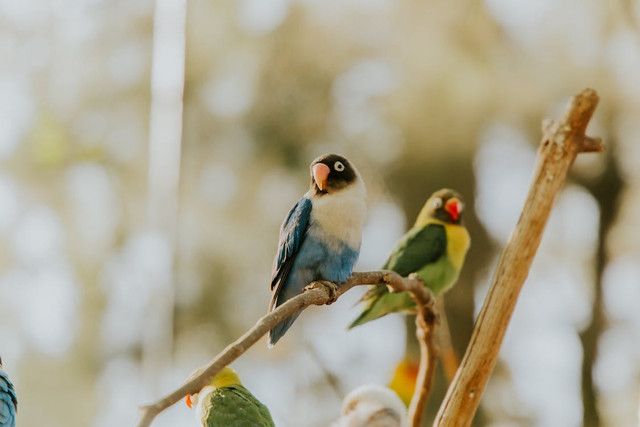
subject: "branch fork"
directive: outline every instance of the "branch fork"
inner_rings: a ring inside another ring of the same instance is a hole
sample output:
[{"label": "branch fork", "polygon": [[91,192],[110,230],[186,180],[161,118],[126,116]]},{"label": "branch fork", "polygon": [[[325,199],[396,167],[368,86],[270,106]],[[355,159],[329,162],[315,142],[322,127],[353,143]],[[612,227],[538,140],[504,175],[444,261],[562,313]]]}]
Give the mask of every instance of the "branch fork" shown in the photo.
[{"label": "branch fork", "polygon": [[[435,319],[432,310],[433,297],[416,275],[405,279],[393,271],[383,270],[384,271],[356,272],[346,281],[340,284],[324,281],[318,281],[310,283],[301,294],[289,300],[258,320],[246,333],[229,345],[206,365],[198,369],[197,374],[192,376],[181,386],[169,394],[153,403],[140,407],[141,417],[137,427],[147,427],[159,413],[175,403],[188,394],[194,394],[200,390],[223,368],[237,359],[278,323],[292,314],[311,305],[329,305],[336,301],[340,296],[355,286],[368,285],[382,285],[387,286],[395,292],[409,291],[416,301],[419,318],[423,312],[432,314],[423,316],[426,319]],[[415,404],[412,399],[412,406],[419,410],[419,417],[421,418],[428,391],[414,394]],[[436,359],[429,356],[428,363],[432,364],[431,368],[427,369],[427,358],[424,362],[426,372],[431,372],[432,378]],[[419,339],[430,340],[429,346],[433,348],[433,332],[426,332]],[[425,384],[419,381],[416,385],[416,390]],[[422,324],[431,325],[430,331],[433,324],[426,320]],[[421,372],[424,363],[421,359]],[[430,385],[430,380],[425,383]]]}]

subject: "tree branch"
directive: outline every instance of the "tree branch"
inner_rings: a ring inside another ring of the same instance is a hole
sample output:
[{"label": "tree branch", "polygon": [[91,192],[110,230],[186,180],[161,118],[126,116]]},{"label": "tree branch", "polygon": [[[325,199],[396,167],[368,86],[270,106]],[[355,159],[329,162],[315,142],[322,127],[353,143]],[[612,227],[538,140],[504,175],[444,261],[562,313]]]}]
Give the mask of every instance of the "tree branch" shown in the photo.
[{"label": "tree branch", "polygon": [[[311,305],[323,305],[333,303],[343,294],[353,287],[361,285],[385,285],[397,292],[407,291],[411,293],[423,310],[418,310],[419,315],[425,310],[430,310],[427,306],[432,300],[431,295],[420,279],[414,276],[405,279],[393,271],[375,271],[371,272],[356,272],[344,283],[337,285],[330,282],[314,282],[305,288],[304,292],[289,300],[271,312],[259,319],[255,325],[239,338],[228,346],[205,366],[201,368],[200,373],[169,394],[153,403],[140,407],[141,417],[137,427],[148,427],[158,414],[187,395],[199,392],[221,369],[234,361],[246,351],[278,323],[297,311],[302,310]],[[426,399],[426,393],[421,399]],[[427,339],[430,333],[426,333]]]},{"label": "tree branch", "polygon": [[[414,390],[408,411],[408,418],[411,422],[411,426],[418,427],[422,426],[422,420],[424,413],[424,409],[433,384],[438,353],[434,340],[435,324],[436,317],[434,313],[434,307],[435,301],[425,287],[421,285],[419,288],[409,291],[416,303],[417,308],[416,319],[416,335],[420,348],[420,359],[419,370]],[[418,277],[413,274],[409,277]]]},{"label": "tree branch", "polygon": [[598,95],[593,89],[586,89],[574,97],[560,120],[556,122],[544,121],[543,126],[543,137],[539,150],[533,181],[520,218],[501,256],[493,276],[490,289],[478,318],[468,347],[454,381],[450,386],[434,422],[434,426],[470,426],[487,382],[494,368],[500,347],[522,286],[526,278],[538,247],[555,198],[563,187],[569,168],[580,152],[598,152],[603,150],[600,139],[585,137],[585,131],[598,102]]}]

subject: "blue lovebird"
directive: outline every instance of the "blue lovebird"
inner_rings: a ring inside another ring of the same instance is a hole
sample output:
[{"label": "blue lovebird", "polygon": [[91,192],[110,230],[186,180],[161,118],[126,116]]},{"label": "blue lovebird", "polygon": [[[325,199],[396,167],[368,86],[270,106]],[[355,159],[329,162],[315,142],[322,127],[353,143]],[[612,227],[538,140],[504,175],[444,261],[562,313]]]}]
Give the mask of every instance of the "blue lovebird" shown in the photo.
[{"label": "blue lovebird", "polygon": [[[366,189],[358,171],[346,158],[336,154],[326,154],[315,159],[310,165],[311,173],[310,189],[289,212],[281,227],[278,250],[274,263],[271,282],[272,296],[269,308],[270,312],[289,299],[301,293],[310,282],[323,280],[341,284],[350,276],[360,250],[362,226],[366,215]],[[268,344],[271,348],[287,331],[301,312],[298,312],[279,323],[268,333]]]},{"label": "blue lovebird", "polygon": [[7,374],[2,370],[2,361],[0,357],[0,427],[15,427],[15,420],[17,408],[17,397],[13,385],[9,379]]}]

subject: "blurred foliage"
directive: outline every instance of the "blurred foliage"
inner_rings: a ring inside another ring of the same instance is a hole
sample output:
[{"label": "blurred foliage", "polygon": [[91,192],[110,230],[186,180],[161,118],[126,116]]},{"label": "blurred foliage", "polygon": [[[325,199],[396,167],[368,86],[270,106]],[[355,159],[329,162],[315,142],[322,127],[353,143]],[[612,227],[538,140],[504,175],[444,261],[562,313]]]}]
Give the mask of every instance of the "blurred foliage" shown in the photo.
[{"label": "blurred foliage", "polygon": [[[605,137],[607,153],[578,160],[570,183],[590,212],[572,212],[570,202],[558,216],[566,228],[599,214],[595,243],[587,255],[552,225],[520,302],[503,356],[485,395],[477,425],[542,425],[556,414],[569,425],[635,426],[640,378],[640,320],[623,303],[638,296],[634,265],[640,265],[639,207],[640,69],[639,1],[595,3],[432,1],[221,1],[190,0],[187,5],[183,140],[176,240],[166,253],[148,225],[148,139],[154,2],[149,1],[53,2],[0,2],[0,94],[4,124],[0,125],[0,231],[2,259],[0,274],[0,351],[22,399],[19,413],[20,425],[77,426],[130,425],[136,417],[136,406],[170,388],[247,329],[266,311],[269,297],[268,280],[281,220],[307,187],[309,160],[327,151],[341,151],[357,164],[368,185],[371,216],[382,211],[381,229],[372,234],[359,268],[377,269],[403,226],[413,222],[426,197],[438,187],[453,187],[465,195],[472,246],[458,285],[445,298],[455,349],[463,355],[493,262],[512,226],[523,197],[516,174],[526,174],[517,158],[495,158],[491,165],[481,164],[479,152],[496,142],[495,127],[513,130],[503,143],[528,159],[540,137],[540,119],[557,115],[566,100],[586,86],[594,87],[603,98],[589,133]],[[306,312],[289,336],[270,353],[260,343],[237,363],[251,390],[270,406],[279,425],[325,425],[338,414],[340,398],[326,380],[326,371],[340,379],[343,392],[365,382],[388,382],[404,349],[384,349],[401,336],[403,323],[391,321],[346,335],[342,330],[354,313],[346,304]],[[158,290],[152,279],[159,257],[171,256],[175,280],[174,362],[161,376],[162,390],[148,390],[140,364],[142,341],[155,332],[145,329],[149,301]],[[178,406],[159,418],[158,425],[185,425],[193,416]],[[587,305],[582,322],[560,321],[543,330],[544,319],[560,319],[558,304],[571,313]],[[429,410],[432,416],[448,385],[440,374]],[[478,177],[486,170],[507,171],[490,189]],[[321,368],[300,343],[317,344],[327,366]],[[535,292],[556,279],[558,292],[540,303]],[[543,357],[547,351],[577,368],[569,373]],[[542,381],[523,390],[521,379],[534,372]],[[541,363],[530,366],[518,361],[539,350]],[[539,331],[549,334],[548,349],[533,339]],[[547,394],[566,408],[545,408]],[[332,316],[330,327],[312,329]],[[558,346],[554,331],[566,331]],[[544,383],[550,374],[559,382]],[[478,207],[489,204],[489,215]]]}]

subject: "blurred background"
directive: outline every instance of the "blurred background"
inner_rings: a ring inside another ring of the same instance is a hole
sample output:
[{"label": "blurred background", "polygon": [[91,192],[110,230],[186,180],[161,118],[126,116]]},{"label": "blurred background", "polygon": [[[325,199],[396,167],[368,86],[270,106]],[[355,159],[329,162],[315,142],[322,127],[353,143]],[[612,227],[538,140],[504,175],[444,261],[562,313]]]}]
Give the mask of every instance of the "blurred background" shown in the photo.
[{"label": "blurred background", "polygon": [[[308,163],[319,154],[337,150],[358,165],[368,187],[368,217],[358,270],[378,269],[431,192],[445,185],[459,190],[466,198],[465,220],[473,240],[459,284],[445,296],[454,349],[463,354],[499,253],[517,220],[528,189],[543,117],[556,118],[571,96],[590,86],[602,96],[588,134],[605,138],[606,153],[580,155],[557,203],[502,347],[500,361],[484,395],[475,426],[633,426],[638,424],[640,357],[640,1],[396,0],[188,0],[0,0],[0,353],[19,394],[19,426],[134,426],[138,406],[170,391],[253,324],[268,309],[270,272],[282,219],[308,187]],[[402,315],[394,315],[348,332],[344,329],[359,310],[353,307],[363,290],[352,290],[332,306],[308,309],[273,351],[262,340],[234,364],[247,386],[270,408],[278,426],[325,426],[338,416],[342,394],[363,383],[389,383],[398,364],[409,361],[414,338]],[[157,426],[195,426],[193,412],[180,402],[155,420]],[[440,367],[426,422],[430,422],[448,386]]]}]

